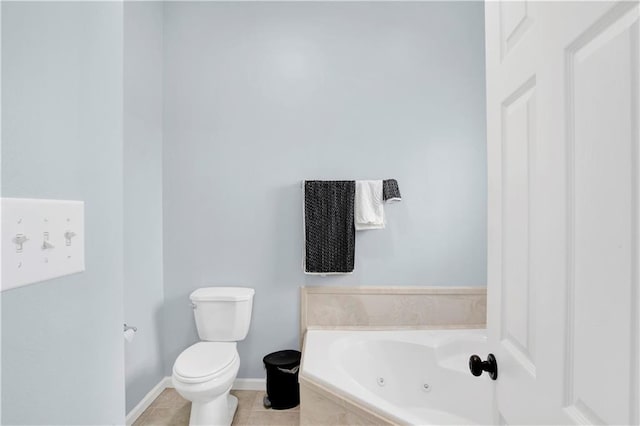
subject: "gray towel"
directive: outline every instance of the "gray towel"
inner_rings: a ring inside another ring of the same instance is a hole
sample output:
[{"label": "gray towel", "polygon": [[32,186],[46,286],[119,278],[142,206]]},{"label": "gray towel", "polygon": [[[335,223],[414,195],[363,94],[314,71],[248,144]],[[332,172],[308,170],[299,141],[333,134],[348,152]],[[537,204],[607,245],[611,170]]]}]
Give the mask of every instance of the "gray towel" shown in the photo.
[{"label": "gray towel", "polygon": [[385,202],[392,201],[401,201],[401,196],[398,185],[396,179],[387,179],[383,181],[383,199]]},{"label": "gray towel", "polygon": [[305,256],[305,273],[351,273],[354,268],[355,238],[354,215],[355,181],[304,181]]}]

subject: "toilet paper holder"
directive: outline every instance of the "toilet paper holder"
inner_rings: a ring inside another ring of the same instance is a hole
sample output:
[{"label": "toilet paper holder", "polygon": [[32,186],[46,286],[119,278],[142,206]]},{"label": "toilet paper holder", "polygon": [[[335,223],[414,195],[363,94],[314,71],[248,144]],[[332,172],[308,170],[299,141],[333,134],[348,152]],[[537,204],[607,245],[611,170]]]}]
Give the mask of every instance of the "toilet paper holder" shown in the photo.
[{"label": "toilet paper holder", "polygon": [[124,331],[126,332],[128,330],[134,330],[132,331],[137,332],[137,327],[133,326],[128,326],[125,322],[124,325]]}]

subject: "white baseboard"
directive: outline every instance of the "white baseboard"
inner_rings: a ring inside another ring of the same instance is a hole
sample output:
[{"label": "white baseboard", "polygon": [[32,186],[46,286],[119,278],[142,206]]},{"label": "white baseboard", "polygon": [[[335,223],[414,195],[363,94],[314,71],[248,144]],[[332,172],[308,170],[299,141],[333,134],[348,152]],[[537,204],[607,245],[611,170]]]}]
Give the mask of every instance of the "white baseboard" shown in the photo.
[{"label": "white baseboard", "polygon": [[153,387],[137,405],[126,415],[126,425],[131,426],[161,393],[165,389],[172,386],[171,377],[166,377],[161,379],[159,383]]},{"label": "white baseboard", "polygon": [[265,391],[266,389],[266,378],[237,378],[234,382],[232,389],[235,390],[242,390]]},{"label": "white baseboard", "polygon": [[[126,415],[126,425],[131,426],[142,414],[160,394],[165,388],[173,388],[171,377],[168,376],[164,378],[148,392],[146,396]],[[266,378],[239,378],[234,381],[232,388],[234,390],[243,390],[266,391]]]}]

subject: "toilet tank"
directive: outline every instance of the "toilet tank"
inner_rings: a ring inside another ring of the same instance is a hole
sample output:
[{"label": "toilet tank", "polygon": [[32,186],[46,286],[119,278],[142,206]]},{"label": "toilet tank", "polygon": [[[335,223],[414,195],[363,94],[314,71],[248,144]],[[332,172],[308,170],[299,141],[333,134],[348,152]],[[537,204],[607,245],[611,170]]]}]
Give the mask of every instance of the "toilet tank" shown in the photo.
[{"label": "toilet tank", "polygon": [[200,340],[207,341],[239,341],[244,339],[248,332],[251,318],[254,289],[241,287],[207,287],[197,289],[190,295],[197,329]]}]

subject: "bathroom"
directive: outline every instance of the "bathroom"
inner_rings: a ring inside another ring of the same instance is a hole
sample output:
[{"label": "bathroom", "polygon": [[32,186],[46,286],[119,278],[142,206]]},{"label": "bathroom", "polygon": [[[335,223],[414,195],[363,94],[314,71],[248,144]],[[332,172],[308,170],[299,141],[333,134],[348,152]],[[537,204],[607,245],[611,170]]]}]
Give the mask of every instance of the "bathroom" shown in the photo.
[{"label": "bathroom", "polygon": [[[189,424],[189,405],[182,402],[177,413],[156,403],[163,395],[178,401],[170,378],[178,355],[199,340],[189,294],[202,287],[248,287],[255,290],[248,335],[236,345],[241,363],[231,392],[256,398],[240,398],[235,424],[304,424],[304,407],[279,411],[259,407],[265,386],[264,355],[284,349],[301,349],[310,300],[332,291],[353,298],[378,297],[372,307],[393,313],[371,328],[386,329],[408,312],[403,328],[485,328],[484,319],[456,325],[440,298],[473,299],[463,317],[486,313],[488,345],[465,347],[465,358],[495,353],[501,374],[494,383],[485,372],[479,379],[492,398],[492,423],[639,424],[640,390],[638,255],[638,2],[561,4],[556,9],[533,2],[382,2],[1,1],[1,194],[3,198],[84,201],[84,265],[81,272],[7,289],[4,272],[1,297],[1,425]],[[304,274],[303,180],[397,179],[403,200],[385,206],[385,229],[356,232],[355,266],[351,274],[321,276]],[[554,403],[557,413],[544,417],[518,417],[522,401],[509,388],[515,385],[541,414]],[[553,49],[555,40],[538,34],[554,34],[565,50],[536,63],[533,49]],[[2,271],[16,268],[5,259],[16,250],[3,222]],[[566,334],[571,342],[564,353],[550,349]],[[352,302],[340,316],[359,319]],[[565,132],[563,117],[571,112],[575,125]],[[602,361],[610,367],[595,372],[589,367]],[[556,99],[560,95],[576,94],[575,102]],[[123,323],[136,328],[123,339]],[[551,375],[571,383],[566,390]],[[501,153],[501,142],[517,148]],[[592,135],[610,144],[590,143]],[[592,208],[594,199],[606,208]]]}]

